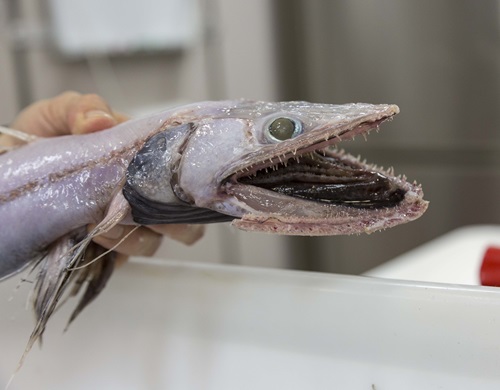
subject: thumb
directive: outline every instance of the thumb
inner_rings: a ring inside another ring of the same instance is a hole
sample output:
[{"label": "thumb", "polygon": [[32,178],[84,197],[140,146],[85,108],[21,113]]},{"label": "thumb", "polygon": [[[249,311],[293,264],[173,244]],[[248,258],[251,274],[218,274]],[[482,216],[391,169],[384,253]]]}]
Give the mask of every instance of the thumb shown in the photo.
[{"label": "thumb", "polygon": [[86,95],[83,95],[77,100],[68,113],[68,121],[70,133],[75,134],[82,134],[94,132],[109,128],[119,123],[119,117],[115,115],[104,100],[100,96],[93,94]]},{"label": "thumb", "polygon": [[41,100],[25,108],[16,118],[11,125],[11,127],[25,132],[31,134],[44,137],[49,137],[67,134],[80,134],[93,132],[105,129],[111,127],[125,119],[121,116],[114,113],[100,96],[93,94],[82,95],[76,92],[66,92],[50,99]]}]

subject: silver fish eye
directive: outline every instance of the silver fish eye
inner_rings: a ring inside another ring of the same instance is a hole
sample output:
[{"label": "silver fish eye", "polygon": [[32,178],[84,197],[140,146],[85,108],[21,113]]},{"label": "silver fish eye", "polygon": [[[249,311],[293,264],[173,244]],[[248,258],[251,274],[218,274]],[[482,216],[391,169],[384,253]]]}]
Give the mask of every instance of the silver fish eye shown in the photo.
[{"label": "silver fish eye", "polygon": [[275,119],[268,125],[267,129],[267,133],[270,139],[276,141],[282,141],[293,138],[302,133],[302,124],[298,121],[294,119],[286,117],[282,117]]}]

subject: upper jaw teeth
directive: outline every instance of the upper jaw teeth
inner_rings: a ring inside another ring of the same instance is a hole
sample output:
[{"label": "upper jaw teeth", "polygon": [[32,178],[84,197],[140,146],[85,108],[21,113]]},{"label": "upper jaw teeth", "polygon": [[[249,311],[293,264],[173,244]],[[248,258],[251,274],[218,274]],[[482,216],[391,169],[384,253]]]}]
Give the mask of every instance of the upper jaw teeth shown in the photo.
[{"label": "upper jaw teeth", "polygon": [[[349,139],[354,140],[357,135],[362,135],[367,141],[367,135],[373,130],[379,131],[379,123],[382,121],[377,121],[374,123],[362,123],[353,128],[345,129],[342,131],[332,135],[331,133],[326,135],[323,141],[318,140],[314,149],[309,149],[310,145],[300,149],[295,146],[293,149],[279,154],[275,156],[267,157],[266,161],[257,162],[247,166],[240,168],[231,175],[237,177],[246,176],[254,174],[261,169],[277,169],[276,165],[280,163],[286,165],[291,158],[294,158],[296,162],[300,162],[300,157],[308,153],[318,152],[324,154],[324,149],[332,146]],[[336,150],[339,155],[345,154],[344,149]],[[361,129],[361,131],[356,131],[357,129]]]}]

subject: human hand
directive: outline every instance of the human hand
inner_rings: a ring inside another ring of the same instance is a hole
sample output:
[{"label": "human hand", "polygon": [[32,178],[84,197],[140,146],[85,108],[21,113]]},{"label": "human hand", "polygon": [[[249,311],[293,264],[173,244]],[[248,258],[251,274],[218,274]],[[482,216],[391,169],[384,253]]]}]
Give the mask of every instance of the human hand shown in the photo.
[{"label": "human hand", "polygon": [[[90,133],[106,129],[128,120],[127,116],[114,112],[100,96],[93,94],[82,95],[76,92],[65,92],[53,98],[36,102],[21,111],[9,127],[37,136],[48,137],[72,134],[81,134]],[[180,224],[178,225],[153,225],[146,227],[142,226],[135,230],[124,242],[113,249],[118,252],[120,260],[132,255],[145,256],[152,256],[158,248],[164,235],[189,245],[201,238],[204,230],[202,225],[194,225]],[[134,226],[118,225],[105,234],[95,237],[93,241],[109,250],[116,245],[132,230]],[[12,146],[21,142],[7,136],[2,136],[0,142],[3,146]],[[89,226],[90,230],[94,226]]]}]

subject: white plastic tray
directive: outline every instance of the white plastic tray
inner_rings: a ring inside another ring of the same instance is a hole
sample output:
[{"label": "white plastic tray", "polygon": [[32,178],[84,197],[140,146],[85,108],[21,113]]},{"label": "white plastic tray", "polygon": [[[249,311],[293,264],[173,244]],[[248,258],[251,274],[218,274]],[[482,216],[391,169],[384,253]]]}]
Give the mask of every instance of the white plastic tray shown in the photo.
[{"label": "white plastic tray", "polygon": [[[87,309],[66,334],[62,333],[69,310],[62,310],[49,325],[42,350],[35,347],[9,389],[211,389],[215,390],[254,389],[313,389],[317,390],[348,389],[384,390],[419,389],[500,389],[500,289],[441,284],[398,282],[365,277],[355,277],[227,266],[150,261],[128,264],[117,271],[102,297]],[[32,327],[31,315],[23,309],[25,292],[13,293],[17,280],[0,284],[0,386],[5,384],[16,365]],[[26,283],[20,290],[28,290]]]}]

